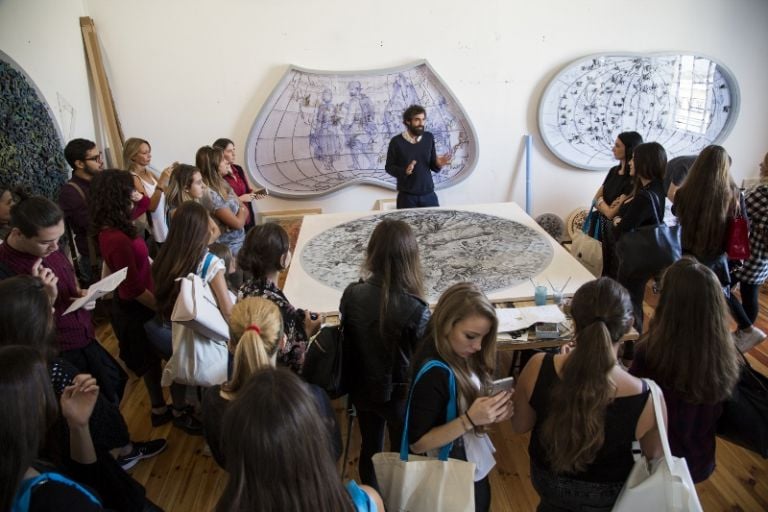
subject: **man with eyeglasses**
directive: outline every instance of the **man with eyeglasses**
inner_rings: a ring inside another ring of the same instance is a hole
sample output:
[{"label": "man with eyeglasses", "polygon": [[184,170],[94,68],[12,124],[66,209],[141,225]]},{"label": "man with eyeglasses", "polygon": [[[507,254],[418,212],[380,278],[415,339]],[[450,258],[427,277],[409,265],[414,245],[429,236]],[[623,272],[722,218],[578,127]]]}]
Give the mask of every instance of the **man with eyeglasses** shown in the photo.
[{"label": "man with eyeglasses", "polygon": [[99,269],[100,263],[96,257],[95,247],[87,234],[90,221],[88,213],[88,195],[92,178],[103,169],[103,156],[93,141],[79,138],[69,142],[64,151],[66,160],[73,169],[72,178],[60,189],[59,204],[65,216],[66,224],[73,234],[78,255],[78,272],[81,282],[85,285],[92,284],[99,276],[95,269]]}]

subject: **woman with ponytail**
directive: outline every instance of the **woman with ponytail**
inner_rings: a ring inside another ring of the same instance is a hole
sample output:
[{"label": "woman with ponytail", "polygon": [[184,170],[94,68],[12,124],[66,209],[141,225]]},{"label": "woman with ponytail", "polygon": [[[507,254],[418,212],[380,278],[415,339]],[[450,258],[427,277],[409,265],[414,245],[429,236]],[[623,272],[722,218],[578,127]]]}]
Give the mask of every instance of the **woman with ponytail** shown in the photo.
[{"label": "woman with ponytail", "polygon": [[[233,371],[231,379],[221,385],[208,388],[204,395],[202,405],[204,434],[215,460],[221,467],[225,467],[225,461],[221,443],[222,437],[222,420],[232,401],[236,399],[254,373],[263,368],[275,367],[278,351],[285,345],[286,341],[280,309],[272,301],[258,297],[250,297],[239,301],[232,310],[230,318],[230,351],[234,357]],[[309,385],[328,431],[332,444],[331,451],[337,459],[341,451],[341,437],[334,411],[326,394],[318,387]]]},{"label": "woman with ponytail", "polygon": [[618,363],[617,354],[621,338],[633,324],[633,310],[627,291],[611,278],[601,278],[583,285],[573,297],[572,306],[576,347],[569,353],[560,355],[538,354],[530,360],[520,375],[514,398],[515,413],[512,419],[513,431],[520,433],[533,430],[529,446],[532,483],[542,499],[537,510],[575,510],[610,511],[633,465],[632,442],[637,439],[648,459],[661,456],[662,450],[649,389],[643,381],[630,375]]}]

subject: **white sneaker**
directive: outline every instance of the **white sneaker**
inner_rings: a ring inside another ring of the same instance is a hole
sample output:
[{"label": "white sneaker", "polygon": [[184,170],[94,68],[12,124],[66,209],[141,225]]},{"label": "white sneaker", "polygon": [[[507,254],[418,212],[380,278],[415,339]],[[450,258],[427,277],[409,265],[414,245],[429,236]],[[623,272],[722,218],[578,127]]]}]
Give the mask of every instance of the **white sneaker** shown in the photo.
[{"label": "white sneaker", "polygon": [[751,329],[743,330],[737,330],[733,335],[737,347],[743,354],[766,339],[766,333],[757,327],[752,326]]}]

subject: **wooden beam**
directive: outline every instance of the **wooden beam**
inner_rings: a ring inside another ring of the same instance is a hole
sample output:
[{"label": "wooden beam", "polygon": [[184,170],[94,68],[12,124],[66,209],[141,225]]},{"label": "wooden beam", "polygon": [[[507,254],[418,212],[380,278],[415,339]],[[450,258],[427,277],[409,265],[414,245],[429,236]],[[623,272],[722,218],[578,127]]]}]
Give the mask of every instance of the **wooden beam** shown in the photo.
[{"label": "wooden beam", "polygon": [[89,17],[80,17],[80,24],[88,63],[94,83],[94,89],[96,94],[99,111],[102,117],[107,135],[108,155],[110,159],[109,164],[115,167],[124,168],[122,155],[124,138],[106,73],[104,67],[94,21]]}]

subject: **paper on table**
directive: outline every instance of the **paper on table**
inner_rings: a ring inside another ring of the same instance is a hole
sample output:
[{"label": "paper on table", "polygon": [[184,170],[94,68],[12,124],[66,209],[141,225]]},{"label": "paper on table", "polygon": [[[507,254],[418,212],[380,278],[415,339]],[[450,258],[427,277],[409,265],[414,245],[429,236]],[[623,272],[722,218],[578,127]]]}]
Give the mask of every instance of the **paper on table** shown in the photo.
[{"label": "paper on table", "polygon": [[111,274],[100,281],[91,285],[86,292],[85,296],[79,298],[73,302],[63,315],[73,312],[83,307],[86,303],[94,301],[115,290],[122,281],[124,281],[127,275],[127,267]]},{"label": "paper on table", "polygon": [[498,332],[509,332],[527,328],[538,322],[557,323],[563,322],[566,318],[557,305],[550,305],[516,308],[497,308],[496,312],[499,323],[498,328]]}]

